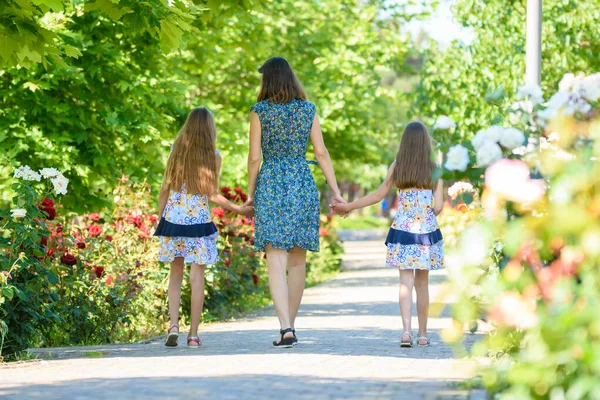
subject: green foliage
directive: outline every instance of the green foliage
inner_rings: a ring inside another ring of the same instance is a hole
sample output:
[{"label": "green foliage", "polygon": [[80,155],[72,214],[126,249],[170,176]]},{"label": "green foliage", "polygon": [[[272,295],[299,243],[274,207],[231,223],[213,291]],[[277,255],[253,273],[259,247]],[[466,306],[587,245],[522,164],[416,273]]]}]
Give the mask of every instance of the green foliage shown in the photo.
[{"label": "green foliage", "polygon": [[[412,51],[408,36],[399,35],[398,23],[404,16],[384,1],[322,1],[312,0],[251,3],[247,1],[201,2],[196,7],[180,1],[154,0],[142,2],[135,0],[79,2],[6,0],[9,5],[0,12],[0,35],[9,46],[2,47],[0,74],[0,152],[3,164],[10,167],[27,164],[33,167],[54,166],[64,171],[77,191],[66,196],[64,206],[75,211],[91,210],[109,205],[102,200],[121,173],[147,180],[155,187],[159,182],[170,143],[189,110],[195,106],[206,105],[215,113],[218,129],[218,146],[226,158],[223,180],[228,183],[243,182],[249,108],[255,98],[260,79],[257,69],[265,59],[277,54],[288,58],[305,84],[310,97],[317,105],[330,152],[344,174],[355,177],[357,164],[380,164],[392,134],[396,131],[402,112],[401,93],[391,85],[382,85],[382,75],[398,75],[407,69],[405,60]],[[6,203],[10,180],[0,179],[0,190]],[[4,167],[0,175],[7,179],[10,168]],[[386,9],[386,18],[380,18],[382,9]]]},{"label": "green foliage", "polygon": [[[525,58],[526,0],[460,0],[453,6],[454,16],[464,27],[473,30],[474,40],[469,46],[457,41],[444,51],[431,51],[425,56],[427,60],[421,74],[422,78],[416,89],[412,112],[431,122],[439,115],[448,115],[462,127],[455,135],[443,130],[435,137],[441,144],[444,151],[451,145],[470,138],[478,129],[502,122],[509,99],[513,98],[518,86],[523,84],[525,72]],[[552,94],[557,83],[566,71],[590,73],[600,70],[600,32],[597,28],[597,22],[600,18],[600,5],[598,1],[577,1],[549,0],[543,2],[542,45],[542,87],[547,94]]]}]

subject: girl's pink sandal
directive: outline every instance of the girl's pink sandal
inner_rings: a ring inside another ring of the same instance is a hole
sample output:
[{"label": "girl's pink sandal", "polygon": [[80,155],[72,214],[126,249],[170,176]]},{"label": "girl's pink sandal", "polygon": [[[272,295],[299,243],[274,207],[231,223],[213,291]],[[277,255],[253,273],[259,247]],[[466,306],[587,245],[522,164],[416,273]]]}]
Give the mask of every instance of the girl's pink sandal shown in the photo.
[{"label": "girl's pink sandal", "polygon": [[194,336],[192,337],[188,337],[187,339],[187,343],[188,347],[197,348],[201,347],[202,345],[202,343],[198,336]]},{"label": "girl's pink sandal", "polygon": [[167,336],[165,342],[165,346],[170,347],[177,347],[178,343],[179,331],[179,326],[176,324],[172,324],[169,328],[167,334]]}]

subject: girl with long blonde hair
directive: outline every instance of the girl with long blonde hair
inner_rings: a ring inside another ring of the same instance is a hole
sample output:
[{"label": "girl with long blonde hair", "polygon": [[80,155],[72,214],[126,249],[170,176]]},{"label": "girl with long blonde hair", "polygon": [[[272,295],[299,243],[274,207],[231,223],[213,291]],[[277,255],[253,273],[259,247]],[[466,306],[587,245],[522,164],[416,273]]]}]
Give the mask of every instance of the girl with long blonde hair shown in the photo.
[{"label": "girl with long blonde hair", "polygon": [[412,347],[414,343],[411,330],[412,304],[412,292],[414,287],[416,292],[419,329],[416,344],[420,346],[427,346],[431,343],[427,335],[427,327],[429,300],[428,281],[429,271],[443,269],[443,240],[436,217],[443,210],[443,181],[433,181],[433,173],[436,167],[432,159],[432,143],[426,128],[421,122],[411,122],[405,127],[395,161],[391,164],[384,182],[377,191],[351,203],[332,205],[336,212],[343,215],[355,209],[363,208],[379,202],[395,186],[398,190],[398,211],[390,229],[386,240],[387,252],[386,266],[399,269],[400,281],[400,291],[399,300],[403,326],[403,333],[400,342],[400,347]]},{"label": "girl with long blonde hair", "polygon": [[182,281],[184,272],[184,263],[190,263],[191,303],[191,324],[187,342],[188,347],[200,347],[202,344],[197,334],[204,302],[204,270],[206,264],[216,264],[218,257],[216,242],[218,231],[211,219],[209,200],[228,210],[248,216],[254,214],[251,206],[240,206],[230,202],[218,193],[218,178],[222,160],[219,152],[215,149],[216,129],[212,114],[205,108],[195,108],[189,115],[173,144],[167,165],[159,198],[159,213],[161,219],[154,235],[160,237],[160,244],[158,258],[160,262],[171,262],[168,297],[169,303],[170,325],[165,343],[169,347],[178,346],[179,328],[178,323]]}]

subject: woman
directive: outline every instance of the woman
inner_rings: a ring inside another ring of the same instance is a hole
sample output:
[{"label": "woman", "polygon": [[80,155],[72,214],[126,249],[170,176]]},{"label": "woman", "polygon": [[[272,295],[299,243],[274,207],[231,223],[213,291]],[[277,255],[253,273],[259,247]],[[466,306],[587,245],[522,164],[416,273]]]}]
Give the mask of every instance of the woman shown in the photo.
[{"label": "woman", "polygon": [[[248,200],[245,205],[255,205],[255,246],[257,250],[266,252],[270,291],[281,326],[279,340],[273,342],[273,347],[290,347],[297,343],[295,331],[295,321],[305,286],[306,251],[319,252],[319,218],[320,210],[318,190],[305,157],[309,138],[313,144],[315,155],[331,189],[335,203],[344,201],[340,194],[329,154],[324,144],[315,105],[307,101],[306,95],[288,62],[282,57],[272,57],[259,70],[262,75],[262,84],[257,103],[251,107],[250,140],[248,163]],[[286,266],[288,273],[286,281]]]}]

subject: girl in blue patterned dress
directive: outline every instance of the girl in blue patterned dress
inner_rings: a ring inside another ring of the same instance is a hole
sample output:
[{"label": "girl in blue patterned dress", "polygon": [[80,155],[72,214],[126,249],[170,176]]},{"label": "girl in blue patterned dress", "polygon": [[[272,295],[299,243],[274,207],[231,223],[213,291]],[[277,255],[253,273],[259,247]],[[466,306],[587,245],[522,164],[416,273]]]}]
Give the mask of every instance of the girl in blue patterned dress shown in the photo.
[{"label": "girl in blue patterned dress", "polygon": [[251,107],[250,144],[248,163],[248,205],[255,205],[255,246],[258,251],[266,251],[270,291],[281,326],[279,339],[273,342],[274,347],[290,347],[297,343],[295,331],[295,320],[301,301],[305,284],[306,251],[319,252],[319,217],[320,213],[319,194],[305,155],[310,138],[316,157],[336,201],[342,201],[329,155],[324,144],[315,105],[307,100],[304,90],[287,61],[279,56],[266,61],[259,70],[262,74],[262,84],[257,103]]},{"label": "girl in blue patterned dress", "polygon": [[405,128],[396,159],[389,169],[386,179],[377,191],[351,203],[331,205],[337,213],[345,214],[352,210],[365,207],[380,202],[393,186],[398,188],[398,210],[386,239],[387,253],[386,265],[400,270],[400,294],[399,299],[403,325],[403,332],[400,344],[403,347],[412,347],[413,343],[411,326],[412,300],[413,286],[416,292],[419,330],[416,342],[417,346],[428,346],[430,341],[427,335],[427,325],[429,301],[428,282],[429,271],[443,269],[443,240],[436,218],[443,210],[443,183],[440,179],[433,183],[432,175],[436,165],[431,161],[432,151],[431,139],[425,126],[419,122],[411,122]]},{"label": "girl in blue patterned dress", "polygon": [[230,202],[217,192],[221,161],[220,154],[215,149],[216,129],[212,115],[206,108],[196,108],[189,115],[173,144],[167,165],[159,200],[159,213],[161,219],[154,235],[160,237],[160,244],[158,256],[159,261],[171,263],[169,286],[169,309],[171,324],[167,333],[165,345],[171,347],[177,346],[179,330],[178,321],[184,263],[191,263],[190,278],[192,292],[191,303],[191,324],[187,342],[189,347],[201,347],[201,342],[197,335],[204,299],[204,265],[216,263],[218,258],[216,243],[218,233],[215,225],[211,219],[209,200],[227,209],[248,216],[252,216],[252,207],[247,206],[243,207]]}]

